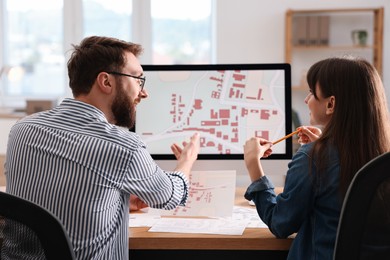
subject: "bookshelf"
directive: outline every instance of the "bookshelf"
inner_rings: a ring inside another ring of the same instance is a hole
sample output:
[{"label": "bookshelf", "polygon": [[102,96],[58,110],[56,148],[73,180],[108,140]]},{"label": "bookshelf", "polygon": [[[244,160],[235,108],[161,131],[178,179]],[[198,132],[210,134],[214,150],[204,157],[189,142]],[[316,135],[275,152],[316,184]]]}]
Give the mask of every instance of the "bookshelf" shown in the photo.
[{"label": "bookshelf", "polygon": [[[384,8],[332,9],[304,10],[296,10],[290,9],[286,11],[285,22],[286,22],[285,41],[285,58],[286,62],[291,64],[292,70],[292,81],[293,91],[307,90],[306,81],[306,73],[309,67],[317,61],[328,57],[348,55],[360,56],[370,61],[376,68],[380,74],[382,74],[383,30]],[[359,35],[366,37],[360,41]]]}]

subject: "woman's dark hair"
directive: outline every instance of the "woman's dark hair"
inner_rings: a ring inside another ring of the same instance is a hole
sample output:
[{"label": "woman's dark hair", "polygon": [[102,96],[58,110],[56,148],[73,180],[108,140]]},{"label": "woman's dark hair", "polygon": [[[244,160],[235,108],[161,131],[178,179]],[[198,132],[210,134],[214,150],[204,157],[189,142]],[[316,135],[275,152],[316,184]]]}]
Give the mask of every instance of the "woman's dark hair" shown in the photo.
[{"label": "woman's dark hair", "polygon": [[334,111],[329,123],[325,127],[321,136],[316,142],[312,151],[315,156],[320,175],[324,171],[328,162],[328,149],[329,145],[333,145],[338,150],[340,161],[340,190],[342,195],[344,195],[353,177],[362,166],[375,157],[386,152],[390,151],[390,130],[389,113],[384,88],[380,76],[374,67],[368,61],[358,58],[347,57],[345,58],[329,58],[315,63],[309,70],[307,76],[309,87],[315,98],[318,99],[316,91],[316,85],[320,88],[323,98],[335,96],[335,106]]},{"label": "woman's dark hair", "polygon": [[115,38],[95,36],[85,38],[79,45],[72,45],[74,49],[67,64],[68,68],[69,84],[73,94],[75,97],[82,94],[88,94],[98,74],[104,71],[120,71],[126,65],[125,52],[132,52],[137,58],[143,51],[141,45],[129,42],[126,42]]}]

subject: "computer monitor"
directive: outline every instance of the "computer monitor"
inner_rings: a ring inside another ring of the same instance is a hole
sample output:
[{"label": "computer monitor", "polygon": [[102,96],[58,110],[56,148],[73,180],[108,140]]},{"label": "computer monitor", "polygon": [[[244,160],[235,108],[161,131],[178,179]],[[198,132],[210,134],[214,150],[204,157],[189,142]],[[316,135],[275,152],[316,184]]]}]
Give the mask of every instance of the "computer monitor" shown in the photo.
[{"label": "computer monitor", "polygon": [[[291,99],[291,69],[289,64],[281,63],[273,64],[254,64],[172,65],[142,65],[147,82],[145,88],[149,95],[137,107],[135,127],[133,131],[140,135],[152,157],[157,160],[176,159],[170,149],[172,143],[180,144],[184,141],[188,141],[193,132],[199,132],[201,148],[198,159],[243,159],[243,146],[248,139],[255,136],[274,141],[290,133],[292,128]],[[292,142],[290,138],[273,146],[273,154],[267,159],[292,159]]]}]

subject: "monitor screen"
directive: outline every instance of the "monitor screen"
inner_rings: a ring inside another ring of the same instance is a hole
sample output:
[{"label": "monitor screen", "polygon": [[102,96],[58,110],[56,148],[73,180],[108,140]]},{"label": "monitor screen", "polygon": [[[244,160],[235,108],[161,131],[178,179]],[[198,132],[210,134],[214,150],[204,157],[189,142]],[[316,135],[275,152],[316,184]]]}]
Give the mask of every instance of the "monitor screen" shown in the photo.
[{"label": "monitor screen", "polygon": [[[248,138],[255,137],[261,137],[271,141],[277,140],[291,132],[292,125],[291,118],[291,69],[289,64],[282,63],[278,64],[224,64],[202,65],[142,65],[146,79],[145,89],[150,96],[137,105],[136,120],[134,131],[139,134],[153,158],[158,160],[175,159],[170,147],[173,142],[182,145],[182,141],[187,141],[194,132],[200,132],[200,151],[198,159],[243,159],[243,146]],[[292,159],[292,142],[289,138],[273,146],[273,154],[267,159]]]}]

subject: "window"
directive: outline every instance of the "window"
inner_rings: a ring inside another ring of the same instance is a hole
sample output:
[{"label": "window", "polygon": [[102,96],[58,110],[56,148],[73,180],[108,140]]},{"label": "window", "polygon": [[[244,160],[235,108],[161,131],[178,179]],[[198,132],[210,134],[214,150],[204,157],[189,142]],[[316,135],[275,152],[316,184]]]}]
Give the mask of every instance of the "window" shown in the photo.
[{"label": "window", "polygon": [[211,63],[211,0],[184,1],[180,0],[151,0],[152,32],[152,41],[153,53],[152,62],[155,64],[180,64]]},{"label": "window", "polygon": [[[141,43],[145,48],[146,55],[142,55],[141,59],[143,64],[211,63],[211,5],[213,0],[112,0],[108,1],[104,0],[0,0],[0,23],[0,78],[0,87],[2,98],[0,106],[24,108],[26,99],[60,99],[71,94],[67,84],[67,75],[66,66],[70,44],[79,43],[83,37],[93,35],[104,35]],[[138,4],[136,15],[133,15],[134,3]]]},{"label": "window", "polygon": [[[63,53],[63,49],[62,0],[38,0],[34,1],[26,0],[7,0],[5,4],[6,17],[4,34],[3,62],[3,71],[2,90],[5,96],[11,97],[33,97],[42,96],[51,97],[58,96],[63,94],[64,70],[65,59]],[[11,73],[17,71],[18,73]]]},{"label": "window", "polygon": [[84,36],[99,35],[109,36],[119,38],[125,40],[130,41],[131,37],[131,29],[132,1],[126,0],[83,0]]}]

